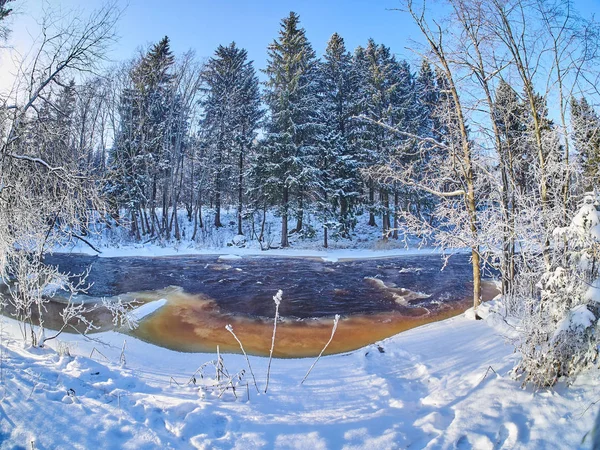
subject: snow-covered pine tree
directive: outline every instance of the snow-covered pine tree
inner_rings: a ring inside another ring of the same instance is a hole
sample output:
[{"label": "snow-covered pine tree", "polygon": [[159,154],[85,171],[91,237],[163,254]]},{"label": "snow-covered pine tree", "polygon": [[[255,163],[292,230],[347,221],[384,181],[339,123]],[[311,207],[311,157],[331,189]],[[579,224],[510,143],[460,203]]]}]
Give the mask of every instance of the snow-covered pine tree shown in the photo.
[{"label": "snow-covered pine tree", "polygon": [[524,296],[516,346],[522,357],[515,369],[515,374],[522,377],[524,384],[529,383],[542,387],[552,386],[561,378],[572,379],[580,372],[597,361],[599,340],[600,296],[599,260],[600,254],[600,216],[597,209],[598,199],[596,193],[586,193],[579,210],[567,227],[556,229],[553,234],[553,263],[541,277],[533,296]]},{"label": "snow-covered pine tree", "polygon": [[334,32],[328,43],[323,61],[320,65],[319,75],[320,113],[325,126],[322,156],[319,160],[320,175],[319,180],[319,211],[324,224],[325,242],[328,228],[335,227],[342,237],[349,237],[349,233],[356,223],[356,209],[360,201],[362,183],[360,171],[360,162],[355,141],[358,123],[353,117],[358,114],[358,85],[360,81],[352,59],[352,55],[347,51],[342,37]]},{"label": "snow-covered pine tree", "polygon": [[[387,128],[377,123],[393,127],[399,124],[399,115],[402,111],[402,105],[397,101],[404,98],[401,92],[402,75],[400,66],[391,52],[389,48],[370,39],[365,48],[357,47],[354,57],[355,64],[361,80],[359,94],[360,115],[368,119],[362,124],[357,141],[361,148],[362,163],[366,177],[365,181],[368,187],[368,200],[370,215],[369,225],[376,226],[375,215],[381,213],[383,233],[386,237],[391,227],[390,217],[389,198],[394,189],[379,178],[369,176],[369,168],[386,163],[395,152],[398,144],[398,135]],[[379,201],[375,202],[377,190],[379,194]]]},{"label": "snow-covered pine tree", "polygon": [[168,224],[168,196],[171,185],[171,173],[173,169],[173,160],[172,149],[169,141],[170,129],[176,121],[173,120],[175,88],[174,90],[175,75],[173,71],[175,59],[170,48],[170,39],[166,36],[154,45],[134,70],[133,78],[135,84],[142,94],[141,98],[144,115],[142,125],[143,129],[142,134],[144,142],[143,151],[146,158],[146,169],[151,181],[150,192],[145,192],[145,199],[150,198],[151,217],[149,222],[146,213],[146,200],[140,212],[140,221],[143,228],[142,216],[150,234],[154,234],[155,218],[154,206],[157,200],[156,193],[158,189],[162,187],[162,219],[160,223],[160,227],[167,237],[170,228]]},{"label": "snow-covered pine tree", "polygon": [[[436,82],[435,74],[428,60],[424,58],[415,81],[415,90],[417,98],[417,135],[423,138],[435,139],[440,128],[440,121],[436,114],[440,94],[438,86]],[[431,160],[433,155],[442,151],[440,147],[436,146],[431,142],[422,142],[419,147],[417,161],[414,162],[416,181],[421,182],[426,171],[425,169]],[[429,217],[437,201],[436,197],[429,193],[421,191],[422,192],[412,190],[411,203],[416,209],[412,212],[423,217]]]},{"label": "snow-covered pine tree", "polygon": [[[130,210],[132,234],[139,239],[141,230],[153,234],[157,231],[166,231],[168,227],[167,196],[171,167],[171,151],[169,143],[169,127],[172,126],[173,89],[174,75],[170,72],[175,61],[170,49],[169,38],[165,37],[136,62],[129,72],[129,82],[121,94],[119,110],[120,121],[113,148],[110,153],[109,180],[107,184],[106,192]],[[162,221],[158,220],[155,210],[159,186],[162,187],[162,202],[163,210]],[[147,206],[150,210],[150,220],[147,216]]]},{"label": "snow-covered pine tree", "polygon": [[573,142],[578,156],[579,163],[583,172],[584,184],[587,189],[595,189],[600,187],[599,177],[600,175],[600,118],[594,108],[590,105],[585,97],[577,100],[574,96],[571,100],[571,121]]},{"label": "snow-covered pine tree", "polygon": [[58,166],[69,165],[74,166],[77,162],[77,156],[74,152],[74,132],[73,128],[74,120],[74,114],[76,106],[76,90],[75,81],[73,80],[61,87],[56,103],[56,107],[52,111],[52,129],[47,129],[48,134],[53,137],[53,144],[47,155],[48,159],[54,166]]},{"label": "snow-covered pine tree", "polygon": [[524,110],[525,106],[512,86],[505,81],[501,79],[496,90],[494,109],[493,113],[495,118],[496,124],[500,131],[502,143],[502,156],[506,163],[507,176],[513,188],[525,192],[527,188],[527,169],[532,163],[534,156],[527,149],[527,139],[525,135],[526,127]]},{"label": "snow-covered pine tree", "polygon": [[237,47],[234,42],[227,46],[219,46],[214,55],[208,62],[202,76],[205,84],[206,95],[202,102],[204,113],[202,124],[212,163],[212,180],[215,203],[215,227],[221,227],[221,200],[227,186],[236,186],[236,193],[238,206],[238,234],[242,234],[242,221],[245,165],[247,153],[250,149],[262,114],[257,77],[251,61],[247,60],[247,51]]},{"label": "snow-covered pine tree", "polygon": [[501,79],[495,92],[494,103],[492,113],[499,136],[500,145],[498,151],[499,161],[498,168],[501,183],[500,190],[500,198],[503,219],[502,230],[502,252],[500,256],[500,271],[502,279],[502,287],[504,295],[512,293],[512,285],[516,272],[516,244],[517,240],[516,231],[517,226],[516,222],[524,205],[518,200],[526,192],[528,176],[527,172],[532,162],[532,156],[527,144],[526,125],[524,119],[524,106],[517,93],[505,80]]},{"label": "snow-covered pine tree", "polygon": [[[373,96],[372,87],[370,81],[370,64],[365,47],[359,46],[354,50],[353,60],[353,64],[359,80],[358,89],[358,116],[365,116],[369,119],[376,119],[369,115],[369,106]],[[377,126],[369,121],[361,121],[354,136],[353,142],[357,149],[361,172],[375,163],[377,159],[376,142],[376,137],[380,131]],[[377,226],[375,216],[378,208],[375,199],[375,182],[374,178],[368,176],[364,176],[364,181],[367,193],[363,201],[367,205],[369,213],[369,226]]]},{"label": "snow-covered pine tree", "polygon": [[281,247],[288,247],[288,220],[290,213],[294,213],[297,219],[296,232],[302,232],[304,211],[317,178],[317,166],[319,136],[322,126],[318,119],[319,102],[317,80],[317,60],[313,49],[306,37],[305,30],[300,27],[299,16],[292,11],[289,16],[282,20],[278,39],[269,45],[268,52],[269,58],[265,72],[266,76],[264,100],[269,108],[269,114],[264,145],[260,147],[269,154],[262,159],[266,164],[267,182],[276,186],[271,192],[278,192],[277,201],[282,219],[281,240]]},{"label": "snow-covered pine tree", "polygon": [[[390,160],[399,163],[402,168],[408,164],[419,165],[420,155],[418,141],[408,135],[417,136],[422,126],[422,113],[416,88],[415,78],[407,61],[403,60],[392,66],[396,83],[396,87],[391,97],[391,119],[389,125],[407,134],[394,133],[389,137],[392,139],[389,152]],[[414,209],[417,215],[423,214],[419,207],[418,193],[412,188],[392,180],[387,189],[393,196],[393,208],[389,207],[389,214],[393,214],[393,238],[398,239],[399,218],[401,210]]]}]

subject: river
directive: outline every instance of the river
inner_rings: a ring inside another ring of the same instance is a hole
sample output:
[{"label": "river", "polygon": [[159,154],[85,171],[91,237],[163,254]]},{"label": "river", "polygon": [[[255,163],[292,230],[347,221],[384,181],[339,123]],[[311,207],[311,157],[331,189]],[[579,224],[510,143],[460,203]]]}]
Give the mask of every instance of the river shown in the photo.
[{"label": "river", "polygon": [[[440,255],[431,254],[375,259],[342,260],[337,262],[326,262],[319,258],[251,257],[233,259],[216,256],[134,257],[104,258],[69,254],[54,254],[46,258],[47,263],[57,265],[63,272],[80,273],[90,267],[88,279],[92,284],[85,297],[89,301],[109,297],[146,302],[166,297],[168,304],[142,321],[132,335],[154,344],[180,351],[199,352],[215,352],[217,344],[223,352],[239,351],[238,344],[224,326],[230,323],[248,353],[266,355],[270,346],[275,306],[272,298],[280,288],[283,292],[275,351],[277,357],[303,357],[317,355],[330,336],[334,314],[343,316],[327,353],[338,353],[353,350],[410,328],[456,315],[469,307],[472,302],[471,268],[468,255],[463,254],[453,255],[446,267]],[[497,294],[493,283],[485,283],[484,296],[487,300]],[[109,326],[105,314],[96,313],[103,330]]]}]

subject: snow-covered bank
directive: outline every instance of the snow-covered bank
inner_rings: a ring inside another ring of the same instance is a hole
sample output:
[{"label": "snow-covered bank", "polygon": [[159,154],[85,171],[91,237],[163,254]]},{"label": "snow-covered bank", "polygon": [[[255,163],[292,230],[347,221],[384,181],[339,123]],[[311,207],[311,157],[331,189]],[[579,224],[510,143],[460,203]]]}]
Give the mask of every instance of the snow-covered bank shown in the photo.
[{"label": "snow-covered bank", "polygon": [[[462,316],[417,328],[355,352],[322,358],[303,386],[298,386],[312,359],[273,360],[268,394],[257,394],[248,373],[236,399],[229,390],[220,398],[185,385],[197,368],[216,356],[207,354],[184,354],[162,349],[128,337],[125,352],[126,366],[118,365],[124,337],[114,332],[97,335],[106,345],[63,334],[62,352],[67,344],[73,357],[61,357],[52,350],[23,349],[19,342],[6,339],[17,331],[14,321],[4,322],[0,448],[146,448],[378,448],[578,448],[584,435],[591,429],[598,406],[590,406],[600,398],[599,371],[587,372],[570,389],[560,384],[554,392],[524,389],[508,375],[515,357],[510,346],[504,343],[502,323],[490,316],[486,321],[471,321]],[[267,358],[252,357],[251,361],[260,389],[264,390]],[[230,374],[246,368],[245,360],[239,355],[223,355]],[[245,381],[250,381],[248,402]]]},{"label": "snow-covered bank", "polygon": [[234,247],[212,248],[198,248],[190,246],[169,246],[163,247],[155,245],[138,245],[130,245],[119,247],[102,248],[102,253],[98,253],[83,245],[58,247],[53,250],[59,253],[72,253],[85,254],[103,257],[160,257],[206,255],[221,255],[222,260],[238,259],[242,257],[255,256],[300,257],[320,258],[325,261],[334,262],[341,260],[390,257],[411,256],[426,254],[441,254],[440,250],[433,248],[397,248],[381,250],[367,249],[335,249],[329,250],[307,249],[271,249],[263,251],[258,248],[240,248]]},{"label": "snow-covered bank", "polygon": [[[154,257],[204,255],[221,255],[225,257],[240,256],[271,256],[308,257],[321,258],[326,261],[336,261],[342,259],[353,259],[409,256],[426,253],[439,253],[437,249],[425,246],[421,247],[419,239],[412,237],[383,240],[381,228],[367,225],[369,215],[365,213],[357,217],[358,222],[355,229],[351,234],[351,238],[329,238],[329,248],[323,248],[321,230],[309,236],[289,235],[290,248],[277,248],[278,236],[275,232],[267,236],[262,244],[256,241],[256,233],[248,222],[244,222],[244,236],[237,235],[235,218],[236,210],[226,208],[223,212],[223,227],[216,229],[209,226],[198,233],[198,237],[194,241],[189,237],[193,235],[193,224],[187,220],[184,210],[178,212],[182,230],[182,239],[178,241],[172,238],[167,240],[156,237],[136,243],[126,226],[108,228],[102,223],[96,224],[96,230],[85,238],[93,247],[80,240],[74,239],[54,248],[55,252],[88,254],[103,257],[118,257],[141,256]],[[277,230],[280,225],[280,218],[269,212],[267,216],[268,230]],[[320,226],[315,219],[308,216],[307,227],[314,227],[320,230]],[[212,210],[206,210],[207,217],[211,218]]]}]

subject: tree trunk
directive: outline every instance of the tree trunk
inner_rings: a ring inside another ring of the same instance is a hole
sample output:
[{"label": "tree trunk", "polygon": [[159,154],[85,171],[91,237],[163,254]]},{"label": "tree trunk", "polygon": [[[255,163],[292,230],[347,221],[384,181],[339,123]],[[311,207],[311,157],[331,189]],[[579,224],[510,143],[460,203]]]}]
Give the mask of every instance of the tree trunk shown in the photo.
[{"label": "tree trunk", "polygon": [[340,199],[340,221],[342,224],[342,236],[347,238],[349,234],[348,213],[348,202],[346,198],[342,196]]},{"label": "tree trunk", "polygon": [[382,231],[383,239],[386,240],[388,239],[390,230],[389,204],[389,194],[386,190],[382,189],[380,192],[380,198],[382,199],[383,205],[384,210],[382,220]]},{"label": "tree trunk", "polygon": [[168,215],[168,208],[167,183],[166,178],[163,184],[163,196],[162,205],[163,215],[162,217],[163,229],[165,233],[165,238],[169,240],[170,234]]},{"label": "tree trunk", "polygon": [[[264,236],[266,220],[266,216],[267,206],[266,201],[263,205],[262,214],[261,229],[259,238],[259,242],[263,243],[264,239]],[[262,249],[262,245],[261,243],[261,247]]]},{"label": "tree trunk", "polygon": [[297,224],[295,230],[295,232],[299,233],[302,231],[303,227],[303,212],[304,214],[303,205],[303,194],[302,191],[299,195],[298,202],[299,206],[297,214]]},{"label": "tree trunk", "polygon": [[373,182],[374,181],[370,180],[369,185],[369,220],[368,225],[371,226],[377,226],[375,219],[375,216],[373,211],[375,200],[375,194],[374,189]]},{"label": "tree trunk", "polygon": [[281,243],[281,247],[289,247],[288,236],[288,210],[289,192],[289,188],[286,186],[284,186],[283,191],[283,205],[282,220]]},{"label": "tree trunk", "polygon": [[398,231],[399,225],[398,217],[399,205],[399,194],[397,189],[395,189],[394,194],[394,212],[393,239],[397,240],[399,237]]},{"label": "tree trunk", "polygon": [[221,218],[221,195],[219,186],[220,184],[220,175],[221,174],[217,173],[216,183],[215,200],[215,214],[214,225],[217,229],[218,228],[222,227]]},{"label": "tree trunk", "polygon": [[140,240],[139,228],[138,227],[137,222],[137,218],[135,212],[135,211],[132,207],[131,214],[131,234],[136,238],[134,239]]},{"label": "tree trunk", "polygon": [[146,234],[146,229],[144,221],[144,212],[143,214],[144,208],[138,207],[138,215],[140,218],[140,222],[141,234],[142,236]]},{"label": "tree trunk", "polygon": [[196,201],[196,205],[194,205],[193,217],[194,223],[194,229],[192,237],[192,241],[195,241],[196,239],[198,227],[198,206]]},{"label": "tree trunk", "polygon": [[151,195],[150,208],[150,213],[152,222],[151,225],[151,235],[153,236],[156,232],[155,228],[156,208],[156,204],[157,184],[156,175],[154,175],[153,179]]},{"label": "tree trunk", "polygon": [[239,166],[238,189],[238,215],[237,219],[238,225],[238,235],[243,235],[242,226],[242,221],[243,199],[243,149],[239,156]]},{"label": "tree trunk", "polygon": [[146,205],[145,204],[143,210],[142,208],[143,217],[145,224],[146,233],[151,234],[151,227],[150,222],[148,218],[148,214]]}]

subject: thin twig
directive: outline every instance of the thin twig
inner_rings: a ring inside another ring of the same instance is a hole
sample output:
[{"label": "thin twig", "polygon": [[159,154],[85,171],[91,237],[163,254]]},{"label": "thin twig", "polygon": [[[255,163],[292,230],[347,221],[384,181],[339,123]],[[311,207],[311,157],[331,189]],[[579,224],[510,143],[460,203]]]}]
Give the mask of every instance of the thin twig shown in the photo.
[{"label": "thin twig", "polygon": [[249,359],[245,351],[241,342],[236,335],[233,330],[233,328],[231,324],[227,324],[225,328],[231,333],[240,346],[242,352],[245,357],[246,360],[250,371],[251,372],[257,393],[259,393],[260,392],[258,388],[254,373],[253,372]]},{"label": "thin twig", "polygon": [[328,346],[331,342],[333,338],[336,331],[340,316],[339,314],[336,314],[334,319],[334,323],[330,339],[329,340],[325,345],[321,351],[317,358],[311,366],[299,385],[302,385],[314,367],[321,357]]},{"label": "thin twig", "polygon": [[495,373],[497,377],[500,377],[496,371],[494,370],[492,366],[489,366],[486,371],[482,379],[479,383],[483,382],[487,376],[490,371],[490,370]]},{"label": "thin twig", "polygon": [[275,342],[277,323],[279,315],[279,308],[281,301],[283,292],[280,289],[273,298],[276,306],[272,339],[271,347],[270,349],[269,360],[268,364],[266,382],[265,393],[267,393],[270,377],[270,371],[273,353]]},{"label": "thin twig", "polygon": [[124,366],[126,365],[125,352],[126,344],[126,340],[124,340],[124,341],[120,356],[120,363],[123,367]]},{"label": "thin twig", "polygon": [[92,356],[94,352],[98,353],[99,354],[103,357],[108,361],[110,360],[107,357],[94,347],[91,352],[89,358],[92,359]]}]

